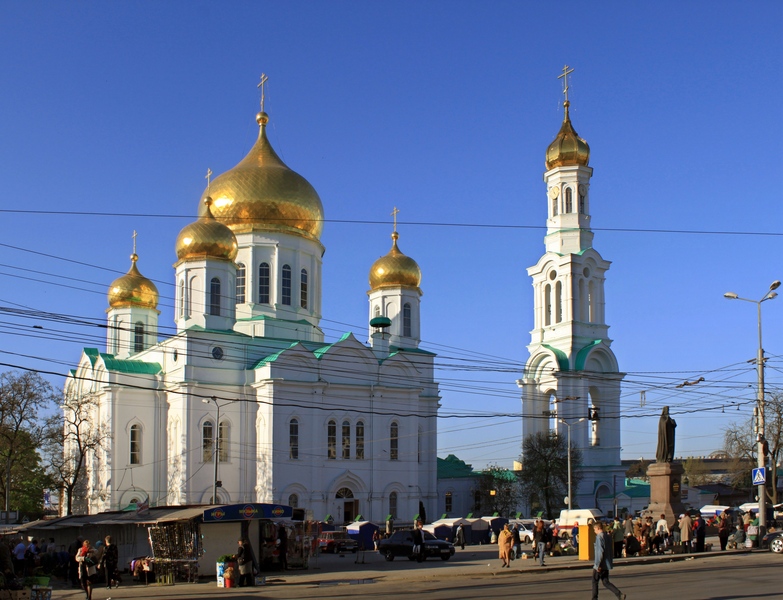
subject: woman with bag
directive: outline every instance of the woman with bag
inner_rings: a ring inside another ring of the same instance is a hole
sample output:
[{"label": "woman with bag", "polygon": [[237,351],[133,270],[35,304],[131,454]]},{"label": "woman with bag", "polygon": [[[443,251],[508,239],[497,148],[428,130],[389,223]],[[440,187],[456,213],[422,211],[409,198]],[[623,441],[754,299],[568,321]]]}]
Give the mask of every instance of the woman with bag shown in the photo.
[{"label": "woman with bag", "polygon": [[91,600],[92,594],[92,582],[91,578],[96,575],[97,570],[94,551],[90,544],[89,540],[84,540],[82,546],[78,551],[76,557],[76,561],[78,565],[79,581],[86,594],[87,600]]}]

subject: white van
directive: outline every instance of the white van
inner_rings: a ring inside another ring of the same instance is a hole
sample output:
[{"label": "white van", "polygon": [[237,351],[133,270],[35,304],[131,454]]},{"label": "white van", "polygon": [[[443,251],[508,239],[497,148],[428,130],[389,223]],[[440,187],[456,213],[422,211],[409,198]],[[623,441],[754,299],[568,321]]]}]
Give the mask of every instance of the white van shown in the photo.
[{"label": "white van", "polygon": [[575,523],[581,526],[591,524],[592,522],[604,519],[604,515],[600,509],[594,508],[588,509],[565,509],[561,511],[560,516],[557,522],[560,528],[569,530]]}]

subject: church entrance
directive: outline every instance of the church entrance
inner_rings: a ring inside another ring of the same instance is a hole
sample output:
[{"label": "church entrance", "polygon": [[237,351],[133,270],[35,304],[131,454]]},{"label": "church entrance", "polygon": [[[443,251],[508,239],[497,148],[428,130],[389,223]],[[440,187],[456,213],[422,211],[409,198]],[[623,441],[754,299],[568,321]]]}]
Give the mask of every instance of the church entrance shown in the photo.
[{"label": "church entrance", "polygon": [[358,499],[355,499],[352,490],[346,487],[338,489],[336,496],[338,507],[342,504],[342,514],[344,523],[352,523],[359,514],[359,503]]}]

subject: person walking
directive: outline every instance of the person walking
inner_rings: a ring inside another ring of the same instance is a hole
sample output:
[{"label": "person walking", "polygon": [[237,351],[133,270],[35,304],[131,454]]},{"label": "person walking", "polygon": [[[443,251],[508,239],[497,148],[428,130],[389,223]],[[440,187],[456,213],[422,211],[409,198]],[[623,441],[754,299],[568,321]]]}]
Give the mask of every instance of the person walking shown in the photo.
[{"label": "person walking", "polygon": [[575,522],[573,527],[570,532],[572,544],[577,555],[579,554],[579,526],[578,522]]},{"label": "person walking", "polygon": [[609,571],[613,568],[612,549],[612,540],[608,533],[604,532],[601,522],[595,522],[593,526],[596,536],[594,548],[595,558],[592,574],[592,599],[597,600],[599,592],[598,583],[602,582],[605,588],[615,594],[618,599],[622,600],[626,600],[626,594],[623,593],[609,581]]},{"label": "person walking", "polygon": [[670,534],[668,523],[666,519],[665,514],[661,514],[661,517],[656,524],[655,529],[655,536],[653,544],[653,548],[658,553],[663,553],[666,548],[668,538]]},{"label": "person walking", "polygon": [[372,540],[374,548],[374,551],[378,551],[380,539],[381,539],[378,528],[373,533]]},{"label": "person walking", "polygon": [[518,527],[515,523],[511,528],[511,532],[513,537],[513,543],[511,555],[512,560],[520,558],[521,550],[521,540]]},{"label": "person walking", "polygon": [[696,545],[695,550],[697,552],[705,552],[706,530],[706,525],[705,521],[700,514],[696,519],[694,524],[695,534],[695,541]]},{"label": "person walking", "polygon": [[545,562],[546,542],[547,532],[542,521],[539,519],[536,523],[533,536],[533,543],[538,555],[540,566],[545,566]]},{"label": "person walking", "polygon": [[692,538],[693,523],[690,515],[687,513],[680,515],[679,525],[680,533],[680,539],[684,553],[688,553],[690,549],[690,545]]},{"label": "person walking", "polygon": [[86,594],[86,599],[91,600],[92,596],[92,578],[97,573],[94,549],[92,548],[89,540],[84,540],[81,547],[77,553],[76,557],[76,561],[78,565],[80,583]]},{"label": "person walking", "polygon": [[104,551],[100,560],[100,564],[105,574],[106,584],[106,588],[109,589],[116,583],[118,588],[119,584],[116,573],[118,565],[118,547],[113,542],[112,536],[107,535],[104,540],[105,544]]},{"label": "person walking", "polygon": [[463,551],[465,548],[465,535],[464,528],[462,523],[460,523],[457,528],[455,538],[455,545],[459,545]]},{"label": "person walking", "polygon": [[417,562],[421,563],[424,559],[424,542],[422,528],[422,524],[419,520],[413,530],[413,553],[416,558]]},{"label": "person walking", "polygon": [[513,535],[510,530],[507,522],[498,535],[498,545],[499,557],[503,563],[501,568],[510,568],[510,555],[513,544]]},{"label": "person walking", "polygon": [[731,520],[730,520],[728,511],[723,511],[720,516],[720,519],[718,527],[718,535],[720,543],[720,547],[721,551],[725,551],[727,546],[728,539],[732,532]]},{"label": "person walking", "polygon": [[284,571],[288,569],[287,558],[287,548],[288,544],[287,539],[287,534],[284,526],[281,524],[278,529],[279,551],[279,557],[280,563]]}]

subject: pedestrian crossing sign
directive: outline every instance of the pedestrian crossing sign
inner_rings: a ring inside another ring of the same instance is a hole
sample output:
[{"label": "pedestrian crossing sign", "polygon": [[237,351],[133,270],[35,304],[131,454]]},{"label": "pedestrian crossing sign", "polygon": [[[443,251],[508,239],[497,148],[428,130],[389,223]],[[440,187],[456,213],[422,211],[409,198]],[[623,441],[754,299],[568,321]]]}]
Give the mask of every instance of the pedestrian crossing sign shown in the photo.
[{"label": "pedestrian crossing sign", "polygon": [[762,467],[752,469],[752,475],[753,485],[764,485],[766,482],[765,468]]}]

